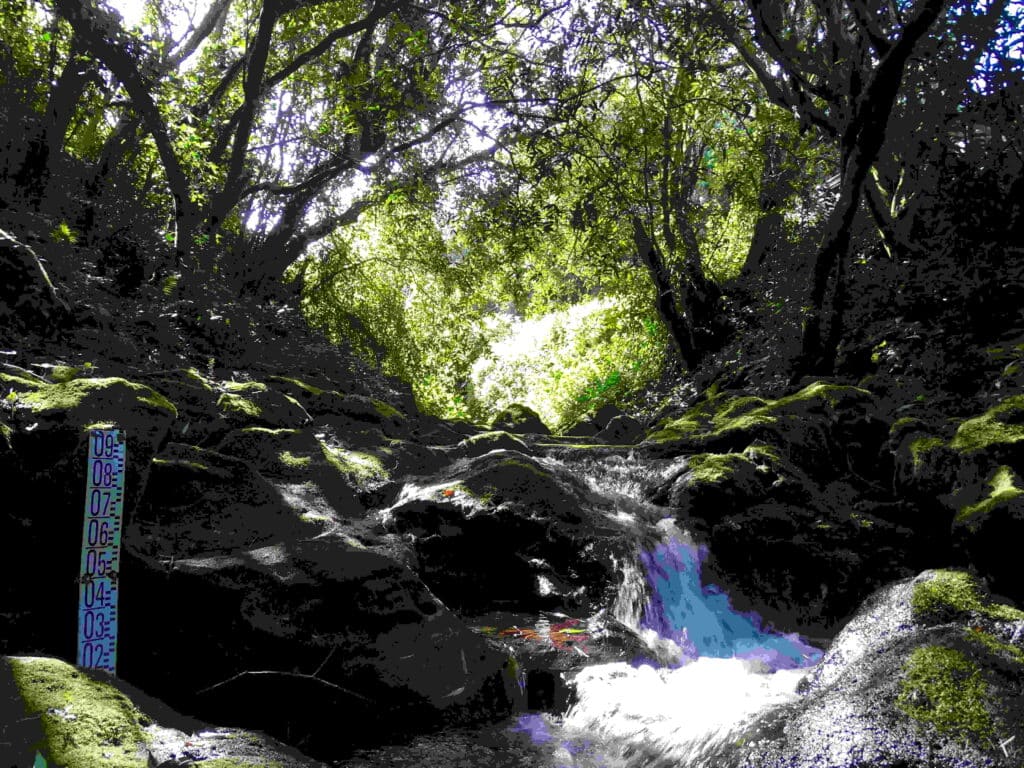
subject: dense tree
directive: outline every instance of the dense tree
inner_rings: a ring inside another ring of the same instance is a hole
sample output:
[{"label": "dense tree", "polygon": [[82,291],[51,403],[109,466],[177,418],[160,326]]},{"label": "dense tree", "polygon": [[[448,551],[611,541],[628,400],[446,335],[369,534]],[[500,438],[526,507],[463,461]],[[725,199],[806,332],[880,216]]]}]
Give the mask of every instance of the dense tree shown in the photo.
[{"label": "dense tree", "polygon": [[[142,247],[151,273],[175,270],[195,290],[217,279],[237,290],[269,295],[286,273],[304,286],[308,316],[394,373],[419,383],[421,399],[439,412],[475,413],[473,383],[495,344],[520,321],[560,317],[551,333],[604,347],[571,360],[550,350],[547,366],[568,372],[562,378],[534,375],[567,419],[613,391],[635,388],[661,364],[660,340],[685,367],[694,370],[727,341],[737,310],[728,300],[744,290],[754,309],[806,313],[797,374],[831,371],[840,342],[853,244],[874,242],[900,262],[983,253],[964,269],[963,292],[977,292],[1000,250],[1021,228],[1021,147],[1020,6],[1011,0],[801,0],[643,0],[636,2],[554,0],[409,3],[402,0],[217,0],[181,30],[173,3],[147,2],[141,28],[125,29],[117,13],[98,0],[2,0],[0,78],[6,135],[27,135],[0,150],[0,182],[38,211],[60,198],[60,237],[103,245],[145,216],[173,248]],[[1001,203],[973,212],[961,202],[989,186]],[[797,264],[799,239],[815,242],[807,264]],[[780,292],[806,270],[808,291]],[[503,368],[504,392],[524,391]],[[578,306],[590,306],[588,319],[566,320]],[[1007,235],[992,232],[999,218],[1010,222]]]},{"label": "dense tree", "polygon": [[744,14],[720,4],[712,4],[714,20],[759,79],[769,99],[797,114],[803,124],[838,144],[839,193],[813,261],[809,311],[805,319],[801,356],[796,373],[831,370],[843,329],[842,320],[846,286],[845,272],[852,230],[869,174],[875,182],[866,188],[868,206],[890,251],[899,236],[894,222],[900,217],[911,167],[923,159],[913,149],[922,142],[922,129],[933,136],[945,130],[947,114],[956,109],[998,33],[1010,3],[1000,0],[985,3],[932,0],[904,3],[855,0],[845,3],[781,3],[774,0],[747,0]]}]

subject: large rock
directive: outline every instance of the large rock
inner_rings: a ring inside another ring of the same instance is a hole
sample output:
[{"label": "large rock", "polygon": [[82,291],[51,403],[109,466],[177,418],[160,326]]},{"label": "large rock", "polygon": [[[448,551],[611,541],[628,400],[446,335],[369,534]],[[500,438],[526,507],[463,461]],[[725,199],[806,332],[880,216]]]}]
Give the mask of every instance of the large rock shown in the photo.
[{"label": "large rock", "polygon": [[448,606],[470,616],[496,610],[524,612],[549,609],[578,612],[596,606],[616,577],[613,559],[626,529],[614,519],[614,510],[596,508],[584,487],[568,474],[544,466],[536,460],[516,451],[494,450],[427,482],[407,483],[395,504],[381,513],[386,530],[399,535],[413,554],[412,564],[428,586]]},{"label": "large rock", "polygon": [[598,433],[597,438],[608,443],[621,444],[631,444],[637,442],[643,435],[643,428],[639,421],[625,414],[620,414],[611,419],[603,429]]},{"label": "large rock", "polygon": [[543,422],[538,414],[528,407],[520,404],[513,404],[500,411],[494,418],[490,429],[523,434],[524,433],[550,435],[550,430]]},{"label": "large rock", "polygon": [[689,457],[648,496],[656,503],[675,509],[678,521],[709,545],[711,553],[706,564],[706,579],[726,588],[739,610],[755,610],[780,629],[829,638],[872,590],[893,578],[909,574],[904,564],[914,544],[913,531],[899,524],[900,511],[856,500],[861,494],[857,488],[837,481],[822,485],[771,446],[755,442],[740,452],[697,454]]},{"label": "large rock", "polygon": [[294,429],[270,429],[262,427],[248,427],[228,433],[217,447],[218,452],[242,459],[252,464],[265,477],[272,481],[282,481],[292,487],[314,486],[337,516],[344,518],[361,517],[365,509],[358,496],[372,483],[379,479],[383,481],[384,472],[377,457],[371,454],[344,450],[339,447],[332,447],[314,433],[314,428]]},{"label": "large rock", "polygon": [[228,555],[211,554],[170,561],[127,549],[123,571],[120,674],[180,708],[225,724],[263,729],[314,755],[337,755],[352,746],[403,730],[491,717],[509,711],[511,682],[504,671],[508,656],[490,648],[449,613],[410,571],[383,555],[330,538],[262,546]]},{"label": "large rock", "polygon": [[802,700],[766,715],[701,765],[755,768],[930,768],[934,766],[982,766],[1017,765],[1019,752],[1015,746],[1024,734],[1024,613],[1010,606],[992,602],[966,572],[931,571],[881,589],[864,606],[836,638],[825,657],[802,687]]},{"label": "large rock", "polygon": [[250,463],[215,452],[173,442],[154,459],[149,481],[136,513],[126,527],[124,544],[137,552],[168,558],[184,558],[200,553],[219,552],[226,553],[284,538],[293,539],[303,535],[314,536],[320,530],[300,517],[302,512],[287,505],[278,490],[257,472]]},{"label": "large rock", "polygon": [[860,388],[820,382],[815,382],[794,393],[776,400],[738,394],[717,394],[696,405],[679,418],[662,422],[657,429],[649,434],[643,450],[646,455],[661,456],[692,452],[726,452],[742,450],[756,440],[769,444],[794,463],[825,481],[841,476],[851,469],[863,475],[885,471],[879,464],[881,449],[887,438],[888,426],[877,413],[877,407],[871,394]]}]

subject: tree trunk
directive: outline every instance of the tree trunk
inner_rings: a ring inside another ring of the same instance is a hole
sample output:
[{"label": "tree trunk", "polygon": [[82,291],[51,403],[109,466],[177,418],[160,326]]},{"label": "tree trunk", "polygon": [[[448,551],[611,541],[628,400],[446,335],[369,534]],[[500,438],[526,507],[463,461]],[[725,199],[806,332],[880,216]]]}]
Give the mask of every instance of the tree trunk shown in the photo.
[{"label": "tree trunk", "polygon": [[656,310],[667,328],[674,348],[685,365],[690,369],[695,368],[699,362],[700,354],[696,347],[688,322],[677,306],[675,293],[668,269],[657,247],[648,233],[639,217],[633,216],[632,221],[634,232],[634,240],[638,254],[648,270],[656,291]]},{"label": "tree trunk", "polygon": [[743,267],[740,280],[746,291],[753,295],[762,288],[764,275],[775,271],[780,266],[776,262],[776,256],[785,240],[783,205],[793,191],[794,172],[784,169],[785,153],[774,134],[770,133],[765,136],[763,149],[764,167],[761,175],[759,201],[760,214],[756,223],[748,254]]},{"label": "tree trunk", "polygon": [[[822,244],[814,259],[809,313],[805,322],[801,352],[794,368],[794,380],[808,373],[830,374],[833,370],[838,341],[836,334],[822,335],[822,319],[826,310],[825,301],[830,275],[835,274],[840,281],[845,271],[837,269],[838,262],[847,257],[852,226],[859,202],[863,183],[885,140],[890,113],[902,82],[905,66],[917,43],[934,22],[945,5],[945,0],[927,0],[916,17],[906,25],[900,37],[879,64],[870,83],[856,103],[856,109],[842,137],[842,173],[839,201],[829,218]],[[844,287],[837,285],[833,295],[842,296]],[[833,318],[841,324],[841,316]]]},{"label": "tree trunk", "polygon": [[55,0],[56,9],[69,23],[85,48],[90,51],[122,82],[145,126],[154,139],[175,205],[175,259],[180,266],[184,263],[192,244],[192,237],[196,230],[196,215],[190,194],[190,184],[173,146],[168,128],[153,98],[151,87],[143,77],[128,51],[111,41],[107,36],[109,29],[119,29],[117,22],[110,17],[109,13],[96,7],[90,0]]}]

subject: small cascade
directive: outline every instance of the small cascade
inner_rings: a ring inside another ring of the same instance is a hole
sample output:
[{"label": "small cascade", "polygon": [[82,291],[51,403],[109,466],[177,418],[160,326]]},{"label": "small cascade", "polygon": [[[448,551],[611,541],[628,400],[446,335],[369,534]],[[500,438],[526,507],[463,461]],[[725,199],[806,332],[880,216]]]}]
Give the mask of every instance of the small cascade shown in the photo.
[{"label": "small cascade", "polygon": [[[733,611],[727,595],[720,588],[701,585],[701,565],[708,552],[670,524],[662,523],[663,538],[654,546],[638,553],[637,563],[623,566],[623,583],[612,613],[639,634],[650,653],[630,664],[618,663],[589,666],[574,676],[576,701],[560,723],[564,734],[586,734],[603,742],[606,757],[625,760],[625,765],[647,765],[651,759],[694,768],[713,765],[718,748],[735,740],[745,723],[773,706],[796,700],[796,684],[823,655],[799,637],[766,629],[756,614]],[[640,749],[644,758],[628,759],[628,755]]]},{"label": "small cascade", "polygon": [[[621,531],[621,547],[612,557],[620,577],[614,599],[594,617],[569,617],[556,614],[517,617],[518,624],[508,625],[506,616],[497,616],[476,629],[515,648],[511,664],[525,706],[540,696],[529,675],[516,659],[520,653],[561,659],[546,677],[557,676],[574,691],[567,712],[530,710],[496,726],[426,735],[406,747],[382,750],[365,762],[353,761],[350,767],[414,764],[424,768],[453,765],[452,755],[470,758],[479,766],[532,765],[541,768],[713,768],[752,720],[773,707],[797,700],[797,684],[823,654],[795,634],[783,634],[763,625],[758,615],[735,611],[722,588],[701,583],[701,568],[708,552],[675,523],[676,512],[646,501],[645,492],[686,470],[686,459],[642,460],[632,454],[563,452],[534,458],[556,477],[586,489],[587,503]],[[402,488],[393,506],[377,512],[384,519],[399,504],[445,497],[451,481],[420,477]],[[623,661],[599,662],[601,643],[624,632],[639,640],[618,646],[629,650]]]}]

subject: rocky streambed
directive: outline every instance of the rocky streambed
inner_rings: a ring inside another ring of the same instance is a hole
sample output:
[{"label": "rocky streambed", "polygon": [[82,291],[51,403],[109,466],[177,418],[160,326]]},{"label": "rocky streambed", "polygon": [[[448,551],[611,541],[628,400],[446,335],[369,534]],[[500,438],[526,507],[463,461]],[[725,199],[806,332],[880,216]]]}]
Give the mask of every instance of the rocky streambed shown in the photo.
[{"label": "rocky streambed", "polygon": [[[0,424],[0,479],[32,503],[5,503],[0,536],[10,551],[33,553],[35,567],[5,581],[1,592],[5,765],[114,766],[548,766],[1018,766],[1024,703],[1024,595],[1011,547],[1019,538],[1024,404],[1013,396],[957,421],[894,420],[867,389],[813,381],[774,401],[739,392],[715,393],[647,428],[623,415],[604,412],[584,437],[555,437],[521,408],[488,429],[419,415],[406,392],[373,391],[337,370],[311,364],[298,370],[73,371],[7,364],[0,373],[6,404]],[[74,668],[85,446],[89,429],[123,428],[128,440],[117,677]]]}]

